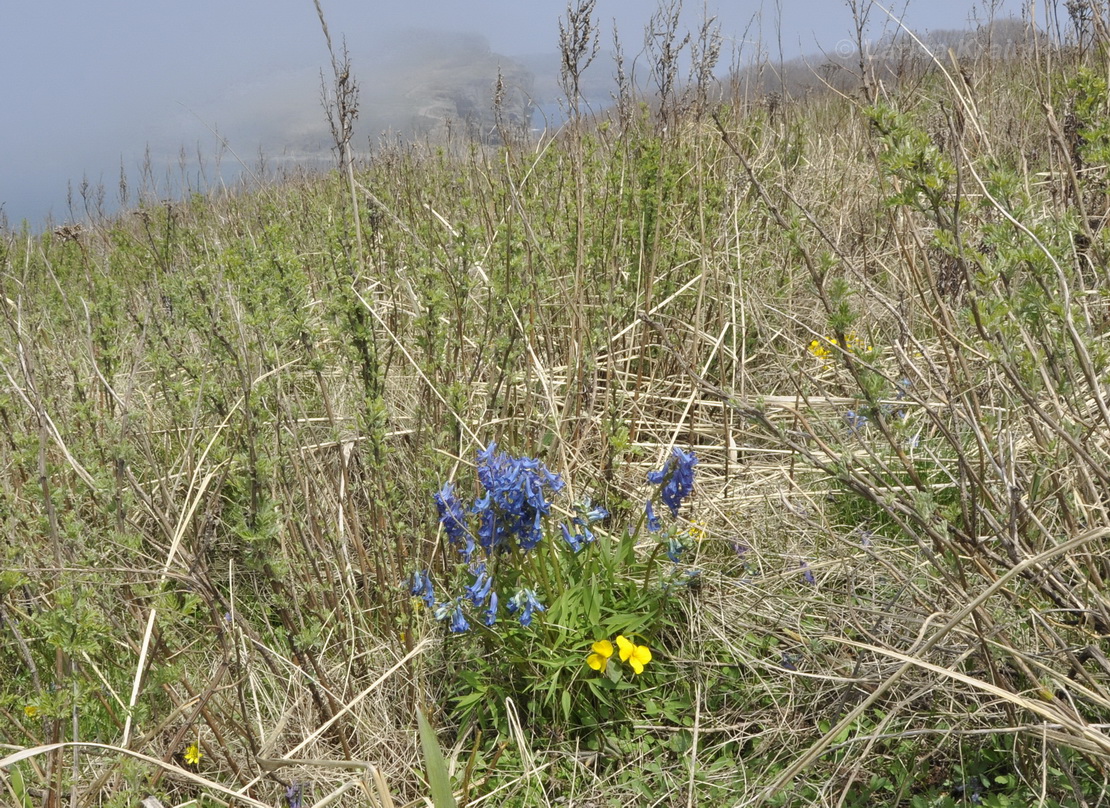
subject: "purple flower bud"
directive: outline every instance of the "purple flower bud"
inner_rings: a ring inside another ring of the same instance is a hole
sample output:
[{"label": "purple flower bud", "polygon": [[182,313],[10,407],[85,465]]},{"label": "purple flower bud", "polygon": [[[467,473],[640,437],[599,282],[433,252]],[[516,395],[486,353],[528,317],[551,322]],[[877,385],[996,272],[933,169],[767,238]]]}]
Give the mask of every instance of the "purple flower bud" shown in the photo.
[{"label": "purple flower bud", "polygon": [[803,560],[800,563],[800,569],[802,573],[803,579],[808,585],[815,585],[816,583],[815,577],[807,562]]},{"label": "purple flower bud", "polygon": [[303,793],[304,789],[303,785],[294,781],[286,788],[285,798],[287,802],[287,808],[302,808]]}]

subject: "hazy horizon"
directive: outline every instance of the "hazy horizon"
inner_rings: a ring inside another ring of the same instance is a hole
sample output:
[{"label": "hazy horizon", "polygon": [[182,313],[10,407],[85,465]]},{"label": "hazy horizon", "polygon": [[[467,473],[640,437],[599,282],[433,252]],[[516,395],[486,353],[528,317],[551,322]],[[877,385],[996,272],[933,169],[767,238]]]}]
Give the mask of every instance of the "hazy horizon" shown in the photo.
[{"label": "hazy horizon", "polygon": [[[317,148],[327,128],[320,102],[320,71],[328,67],[327,50],[311,0],[242,0],[234,5],[202,0],[179,6],[143,5],[114,0],[93,4],[62,0],[48,4],[25,4],[9,14],[0,33],[0,62],[10,80],[0,92],[8,123],[0,132],[5,161],[0,169],[0,210],[13,227],[26,218],[33,228],[69,220],[66,186],[72,185],[78,214],[80,182],[104,186],[107,208],[117,205],[121,165],[130,185],[138,184],[146,153],[155,179],[182,166],[208,188],[236,177],[239,165],[256,166],[260,153],[272,160],[293,162]],[[559,23],[566,12],[565,0],[533,0],[528,4],[503,0],[425,0],[376,8],[349,0],[322,0],[332,38],[347,43],[362,92],[362,117],[368,127],[394,114],[412,116],[412,70],[396,66],[421,60],[421,44],[437,56],[464,41],[463,53],[476,53],[475,36],[488,43],[488,63],[519,65],[558,53]],[[851,44],[852,15],[845,3],[811,0],[730,2],[685,3],[682,28],[695,30],[705,15],[716,16],[722,35],[721,67],[726,69],[736,49],[746,61],[759,50],[773,59],[842,51]],[[1020,0],[920,2],[896,3],[908,26],[919,31],[967,28],[988,18],[1020,15]],[[611,77],[614,68],[606,56],[616,26],[629,61],[642,51],[645,27],[658,6],[643,0],[597,0],[595,15],[601,31],[602,55],[590,70]],[[872,41],[891,28],[891,19],[876,4],[867,35]],[[362,151],[376,134],[363,127],[356,145]]]}]

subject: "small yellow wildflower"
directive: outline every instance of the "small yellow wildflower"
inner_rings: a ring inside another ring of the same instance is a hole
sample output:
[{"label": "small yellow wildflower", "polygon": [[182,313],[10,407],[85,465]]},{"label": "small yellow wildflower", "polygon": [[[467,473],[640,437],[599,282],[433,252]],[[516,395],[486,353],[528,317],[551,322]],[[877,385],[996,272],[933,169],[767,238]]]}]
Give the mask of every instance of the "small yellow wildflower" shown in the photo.
[{"label": "small yellow wildflower", "polygon": [[637,645],[622,635],[616,638],[621,660],[628,663],[636,675],[643,673],[645,665],[651,661],[652,657],[651,651],[647,646]]},{"label": "small yellow wildflower", "polygon": [[813,339],[808,346],[810,353],[819,359],[825,360],[831,356],[831,351],[828,345],[837,345],[837,340],[835,339],[823,340]]},{"label": "small yellow wildflower", "polygon": [[26,704],[23,709],[25,716],[30,719],[34,719],[38,715],[39,709],[37,705],[31,704]]},{"label": "small yellow wildflower", "polygon": [[700,521],[692,521],[686,531],[687,536],[694,541],[701,541],[707,537],[708,533],[706,524]]},{"label": "small yellow wildflower", "polygon": [[613,655],[614,651],[612,643],[608,640],[602,640],[593,643],[591,647],[592,653],[587,656],[587,665],[594,670],[599,671],[603,671],[607,665],[609,658]]},{"label": "small yellow wildflower", "polygon": [[[808,348],[809,352],[818,359],[829,360],[837,353],[836,349],[840,347],[839,340],[835,337],[822,337],[810,341]],[[847,333],[845,337],[844,349],[857,355],[871,352],[873,349],[871,345],[864,344],[855,333]]]},{"label": "small yellow wildflower", "polygon": [[198,765],[203,755],[196,743],[195,743],[186,748],[184,755],[184,760],[188,765],[193,766]]}]

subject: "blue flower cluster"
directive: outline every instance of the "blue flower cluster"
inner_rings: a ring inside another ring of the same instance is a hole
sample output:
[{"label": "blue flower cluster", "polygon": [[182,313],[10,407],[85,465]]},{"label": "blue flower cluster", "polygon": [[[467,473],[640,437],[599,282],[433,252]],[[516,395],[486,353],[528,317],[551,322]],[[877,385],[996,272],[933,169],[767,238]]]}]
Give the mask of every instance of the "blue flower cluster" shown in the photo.
[{"label": "blue flower cluster", "polygon": [[[694,466],[699,462],[694,454],[675,447],[672,454],[662,469],[648,473],[647,480],[650,484],[660,486],[659,498],[670,511],[673,517],[677,517],[681,504],[692,491],[694,479]],[[686,547],[673,531],[666,535],[666,555],[673,563],[678,563]],[[645,514],[647,531],[657,533],[663,530],[663,525],[654,508],[653,497],[649,497],[645,504]]]},{"label": "blue flower cluster", "polygon": [[492,626],[496,620],[499,599],[497,592],[492,590],[493,578],[487,571],[485,563],[481,563],[473,571],[476,577],[475,582],[465,590],[466,597],[470,600],[474,607],[479,608],[486,606],[483,616],[483,623],[487,626]]},{"label": "blue flower cluster", "polygon": [[515,537],[521,550],[526,552],[534,548],[543,538],[542,517],[550,513],[550,505],[546,500],[545,489],[557,494],[566,485],[558,475],[548,470],[541,461],[529,457],[514,458],[505,453],[496,452],[496,443],[491,443],[488,448],[478,454],[478,476],[486,494],[475,503],[472,510],[479,516],[478,540],[489,556],[502,547],[506,537]]},{"label": "blue flower cluster", "polygon": [[661,485],[660,498],[671,512],[672,516],[677,517],[682,501],[692,492],[694,474],[693,467],[699,462],[694,454],[675,447],[671,457],[661,470],[648,473],[647,480],[651,485]]},{"label": "blue flower cluster", "polygon": [[462,608],[462,597],[458,597],[452,600],[443,602],[436,607],[435,614],[435,618],[440,621],[450,618],[450,630],[454,633],[459,633],[466,632],[471,627]]},{"label": "blue flower cluster", "polygon": [[420,598],[428,608],[432,608],[435,604],[435,598],[433,586],[431,579],[427,571],[417,571],[413,573],[410,590],[411,594],[414,598]]},{"label": "blue flower cluster", "polygon": [[[410,593],[432,609],[437,620],[448,621],[450,630],[457,633],[470,630],[466,604],[480,611],[482,624],[492,627],[498,618],[499,598],[490,561],[513,548],[527,554],[543,540],[543,518],[551,512],[548,497],[561,491],[565,482],[536,458],[515,457],[497,451],[496,442],[477,454],[477,474],[484,494],[468,509],[460,499],[451,483],[447,483],[433,496],[441,525],[450,543],[470,566],[474,580],[459,596],[437,603],[432,582],[427,570],[412,574]],[[588,525],[609,515],[605,508],[591,507],[588,500],[572,521],[578,529],[573,537],[563,525],[564,536],[572,546],[580,546],[594,540]],[[530,626],[535,612],[542,612],[546,609],[532,589],[523,587],[505,604],[509,612],[517,616],[522,626]],[[486,559],[479,562],[473,558],[479,545]],[[470,514],[476,518],[476,529],[472,532],[469,525]]]},{"label": "blue flower cluster", "polygon": [[588,496],[583,502],[575,506],[576,514],[571,521],[577,530],[572,534],[566,523],[561,523],[560,527],[565,541],[576,554],[587,545],[595,541],[595,536],[589,526],[608,517],[610,513],[603,506],[593,506]]},{"label": "blue flower cluster", "polygon": [[507,605],[508,610],[515,615],[519,612],[519,621],[522,626],[527,627],[531,625],[533,612],[537,611],[541,612],[545,611],[545,607],[538,599],[535,592],[528,588],[523,588],[517,592]]}]

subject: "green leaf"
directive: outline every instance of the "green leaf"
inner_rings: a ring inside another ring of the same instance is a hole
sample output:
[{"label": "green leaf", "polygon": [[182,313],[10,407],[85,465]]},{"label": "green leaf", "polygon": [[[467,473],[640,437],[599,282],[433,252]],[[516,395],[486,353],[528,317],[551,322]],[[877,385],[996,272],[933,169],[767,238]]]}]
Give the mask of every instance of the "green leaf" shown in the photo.
[{"label": "green leaf", "polygon": [[485,691],[475,691],[467,694],[456,699],[455,704],[458,709],[464,709],[482,702],[486,697]]},{"label": "green leaf", "polygon": [[21,770],[17,767],[11,769],[9,777],[10,788],[18,801],[20,808],[30,808],[33,804],[33,800],[28,791]]},{"label": "green leaf", "polygon": [[457,804],[454,796],[447,764],[435,733],[421,710],[417,707],[417,714],[421,744],[427,768],[427,778],[431,792],[432,801],[435,808],[456,808]]}]

